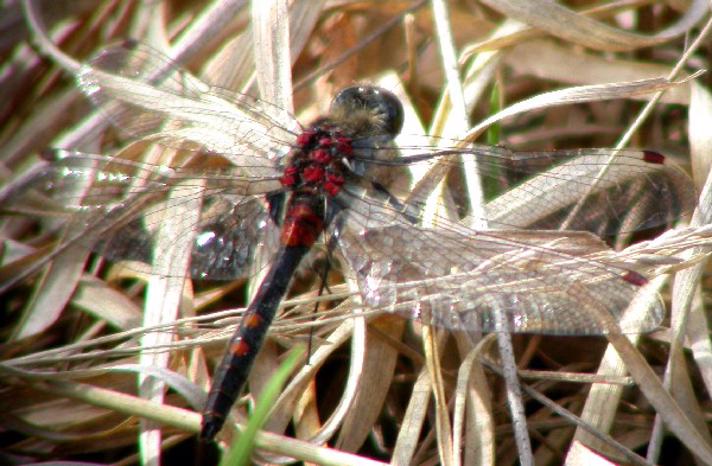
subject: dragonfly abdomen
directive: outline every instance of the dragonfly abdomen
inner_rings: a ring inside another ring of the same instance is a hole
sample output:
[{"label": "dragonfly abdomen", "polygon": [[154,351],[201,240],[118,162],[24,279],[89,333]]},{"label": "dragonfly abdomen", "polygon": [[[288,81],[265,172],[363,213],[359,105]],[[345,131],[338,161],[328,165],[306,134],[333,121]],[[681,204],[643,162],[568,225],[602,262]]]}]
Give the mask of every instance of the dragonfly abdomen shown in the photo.
[{"label": "dragonfly abdomen", "polygon": [[249,372],[279,306],[288,289],[292,277],[302,259],[308,252],[325,227],[324,208],[324,201],[322,197],[300,193],[295,193],[289,203],[281,235],[282,246],[276,255],[269,271],[261,283],[255,296],[245,312],[238,330],[231,338],[226,352],[215,374],[203,413],[201,439],[210,441],[222,427],[228,412],[245,385]]}]

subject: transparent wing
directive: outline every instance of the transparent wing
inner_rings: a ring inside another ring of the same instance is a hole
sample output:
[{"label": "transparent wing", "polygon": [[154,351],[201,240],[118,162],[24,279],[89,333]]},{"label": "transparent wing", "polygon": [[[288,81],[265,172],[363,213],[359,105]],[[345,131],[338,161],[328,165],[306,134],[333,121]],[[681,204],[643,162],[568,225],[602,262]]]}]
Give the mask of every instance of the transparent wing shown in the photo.
[{"label": "transparent wing", "polygon": [[134,42],[128,42],[105,50],[81,68],[78,78],[80,89],[101,109],[108,120],[120,131],[132,138],[148,137],[165,145],[219,154],[238,166],[272,166],[275,160],[288,152],[300,127],[292,115],[280,108],[253,97],[215,88],[201,81],[154,49]]},{"label": "transparent wing", "polygon": [[[447,149],[418,144],[401,148],[402,157],[390,160],[374,160],[375,164],[394,166],[420,166],[431,170],[409,193],[404,203],[415,216],[425,210],[429,196],[438,182],[447,175],[450,198],[446,201],[455,206],[459,217],[466,225],[478,220],[467,203],[464,183],[463,162],[475,161],[489,201],[485,207],[485,217],[490,228],[520,228],[586,230],[607,237],[668,225],[693,210],[697,201],[697,193],[688,176],[675,164],[656,152],[638,150],[588,149],[564,150],[549,152],[517,152],[501,147],[477,145],[462,149]],[[414,142],[423,138],[409,138]]]},{"label": "transparent wing", "polygon": [[[338,232],[342,255],[355,274],[365,303],[372,307],[385,309],[450,329],[496,331],[495,309],[505,314],[511,331],[553,334],[604,334],[600,310],[622,324],[623,332],[644,331],[657,327],[665,310],[653,293],[640,293],[646,278],[608,258],[605,244],[589,233],[565,231],[522,231],[502,228],[559,228],[563,230],[589,230],[599,234],[637,231],[667,224],[695,207],[696,193],[685,173],[655,152],[624,151],[611,160],[613,150],[599,149],[547,152],[513,152],[500,147],[478,146],[466,150],[413,147],[413,153],[376,164],[398,166],[403,162],[429,163],[436,168],[402,202],[367,186],[345,189],[341,205],[350,207]],[[462,159],[475,158],[483,178],[487,181],[504,178],[508,170],[519,183],[485,205],[490,227],[501,228],[481,232],[467,227],[473,216],[463,213],[457,198],[461,180],[451,170],[461,168]],[[643,322],[625,322],[624,311],[639,296],[651,298],[650,311]],[[446,173],[449,177],[444,194],[428,205],[430,192]],[[421,227],[427,206],[435,213],[430,218],[433,228]]]},{"label": "transparent wing", "polygon": [[648,314],[643,322],[626,323],[623,313],[638,294],[645,279],[639,274],[595,258],[595,254],[605,250],[605,245],[592,235],[582,232],[575,233],[507,231],[487,232],[445,230],[420,228],[404,224],[362,229],[358,220],[354,226],[353,219],[340,233],[340,251],[356,276],[364,302],[372,308],[388,310],[444,328],[472,331],[498,331],[494,311],[498,310],[506,316],[509,331],[551,334],[601,334],[607,331],[600,317],[602,312],[622,323],[623,332],[637,332],[651,330],[659,324],[664,314],[664,306],[653,292]]},{"label": "transparent wing", "polygon": [[[152,264],[152,258],[170,253],[159,248],[155,237],[161,224],[172,221],[175,236],[190,234],[194,237],[190,274],[198,279],[227,280],[244,275],[251,261],[254,248],[261,243],[271,249],[277,248],[276,227],[265,210],[263,198],[265,194],[281,187],[275,178],[256,179],[238,175],[235,169],[202,170],[172,168],[84,153],[60,151],[63,157],[36,170],[34,174],[9,192],[2,201],[8,211],[30,215],[48,222],[56,221],[56,226],[67,225],[76,233],[76,241],[112,260],[132,260]],[[172,199],[171,208],[192,202],[198,196],[202,205],[199,223],[185,220],[168,208],[168,197]],[[174,242],[169,240],[160,242],[168,247]]]}]

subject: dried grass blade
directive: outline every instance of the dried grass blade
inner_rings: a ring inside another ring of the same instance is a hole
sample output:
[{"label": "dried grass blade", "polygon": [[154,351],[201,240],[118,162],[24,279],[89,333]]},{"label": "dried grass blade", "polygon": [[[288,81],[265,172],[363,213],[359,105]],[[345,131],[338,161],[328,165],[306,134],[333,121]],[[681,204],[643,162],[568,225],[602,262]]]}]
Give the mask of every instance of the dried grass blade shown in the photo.
[{"label": "dried grass blade", "polygon": [[[562,84],[577,85],[586,85],[611,82],[630,82],[669,75],[670,66],[646,61],[604,57],[599,54],[580,52],[572,53],[571,49],[552,40],[542,39],[519,44],[503,54],[503,60],[514,72]],[[689,84],[667,89],[659,102],[686,105],[690,104]],[[648,100],[649,96],[640,94],[630,96],[631,99]],[[586,73],[574,73],[570,71],[586,69]]]},{"label": "dried grass blade", "polygon": [[466,141],[473,141],[489,126],[508,117],[523,113],[550,107],[569,104],[627,98],[638,95],[662,91],[685,83],[698,75],[694,74],[686,79],[678,81],[672,81],[665,78],[656,78],[627,82],[611,83],[573,87],[550,92],[544,93],[514,104],[497,113],[492,115],[470,129],[465,137]]},{"label": "dried grass blade", "polygon": [[[258,85],[261,97],[270,103],[275,104],[289,114],[294,114],[292,93],[289,24],[289,20],[286,0],[280,0],[272,2],[258,1],[252,1],[252,12],[253,34],[255,52],[255,66]],[[283,120],[288,120],[290,116],[284,116]]]},{"label": "dried grass blade", "polygon": [[[604,383],[597,383],[592,385],[580,416],[582,420],[602,432],[610,432],[619,406],[621,397],[626,387]],[[614,348],[609,345],[601,361],[596,374],[605,377],[622,377],[628,374],[624,361]],[[605,452],[612,455],[616,455],[616,451],[599,438],[595,437],[589,432],[579,427],[576,431],[574,438],[575,441],[601,452]],[[639,340],[640,335],[628,335],[634,345]],[[658,279],[655,284],[648,285],[656,288],[662,286],[664,279]],[[567,463],[570,455],[574,453],[570,452],[567,456]],[[637,351],[633,346],[633,351]]]},{"label": "dried grass blade", "polygon": [[60,254],[47,266],[40,279],[39,285],[35,287],[31,298],[23,311],[21,320],[14,330],[11,340],[17,340],[39,334],[54,324],[61,314],[75,291],[77,284],[83,273],[86,260],[89,254],[87,250],[79,246],[70,246]]},{"label": "dried grass blade", "polygon": [[[676,277],[673,292],[673,312],[684,312],[687,316],[688,322],[685,330],[695,359],[708,392],[712,392],[712,344],[709,338],[709,325],[700,295],[701,291],[696,288],[703,272],[703,264],[699,264],[681,272]],[[703,128],[704,123],[712,120],[712,113],[707,105],[712,99],[709,93],[696,85],[693,89],[693,95],[699,98],[690,109],[690,123],[691,153],[695,179],[700,180],[704,175],[706,180],[702,189],[698,206],[691,223],[696,226],[705,226],[712,223],[712,172],[709,168],[709,159],[712,148],[712,138],[709,131]],[[698,248],[688,252],[689,256],[702,253],[709,253],[709,248]],[[688,310],[689,305],[695,306]]]},{"label": "dried grass blade", "polygon": [[[710,129],[712,125],[712,92],[700,83],[694,81],[690,83],[690,95],[688,132],[690,141],[690,152],[692,167],[692,174],[696,185],[701,192],[708,177],[712,166],[712,133]],[[707,218],[699,224],[704,224],[712,219]]]},{"label": "dried grass blade", "polygon": [[[150,419],[161,424],[170,425],[182,430],[192,432],[199,432],[200,416],[194,412],[166,405],[155,403],[119,392],[96,387],[91,385],[60,381],[54,381],[43,384],[40,389],[59,395],[86,402],[92,405],[104,407],[112,410]],[[384,466],[385,463],[371,460],[358,456],[265,432],[259,432],[256,437],[256,444],[259,448],[306,461],[314,462],[318,464],[341,465],[349,465]]]},{"label": "dried grass blade", "polygon": [[109,286],[103,281],[91,279],[81,281],[71,302],[76,306],[82,309],[95,318],[113,327],[123,330],[134,328],[141,322],[141,309],[124,294]]},{"label": "dried grass blade", "polygon": [[[694,426],[685,413],[666,390],[657,376],[644,358],[627,337],[620,332],[617,322],[613,322],[605,310],[597,310],[598,317],[608,330],[607,338],[616,350],[628,370],[640,389],[666,423],[666,427],[671,431],[696,455],[706,462],[712,462],[712,448]],[[644,305],[644,299],[639,302]]]},{"label": "dried grass blade", "polygon": [[453,416],[453,451],[458,452],[464,452],[464,465],[486,465],[495,463],[495,441],[494,420],[492,414],[491,395],[482,366],[478,359],[480,355],[491,343],[495,336],[490,334],[479,342],[464,359],[458,371],[457,383]]},{"label": "dried grass blade", "polygon": [[401,425],[393,451],[391,460],[393,465],[407,465],[414,464],[419,442],[420,435],[427,416],[432,387],[429,374],[427,368],[423,367],[419,374],[417,379],[413,386],[413,390],[404,416]]},{"label": "dried grass blade", "polygon": [[[691,305],[702,276],[702,263],[693,267],[677,273],[673,287],[672,314],[672,338],[668,365],[666,369],[664,383],[681,405],[708,444],[712,446],[712,438],[707,430],[705,421],[702,415],[702,409],[696,399],[683,354],[685,333],[689,328],[693,348],[703,348],[703,354],[709,350],[709,340],[707,336],[700,338],[700,333],[689,325],[690,319],[694,319],[696,323],[695,327],[708,330],[709,326],[700,307],[691,308]],[[700,125],[709,122],[712,114],[708,108],[699,108],[712,103],[709,93],[693,82],[693,97],[690,110],[690,129],[693,163],[696,168],[695,174],[699,181],[704,173],[708,175],[703,187],[698,208],[693,216],[692,225],[706,225],[712,222],[712,174],[709,170],[710,164],[708,151],[712,148],[709,135],[702,131]],[[651,442],[648,452],[648,460],[657,461],[662,447],[663,427],[660,413],[657,414]],[[686,258],[705,252],[703,248],[697,248],[685,252]],[[698,363],[703,362],[700,368],[701,372],[709,375],[709,371],[704,370],[706,357],[696,358]]]},{"label": "dried grass blade", "polygon": [[444,388],[443,381],[442,372],[440,364],[440,354],[445,341],[445,335],[441,332],[436,332],[433,327],[426,325],[423,329],[422,337],[428,371],[430,375],[432,383],[432,389],[435,401],[435,432],[439,458],[443,465],[447,466],[451,466],[455,463],[454,459],[454,455],[459,453],[454,452],[452,441],[452,430],[450,419],[447,399]]},{"label": "dried grass blade", "polygon": [[[384,338],[371,336],[366,343],[366,355],[355,400],[343,421],[335,447],[348,451],[357,451],[371,432],[378,418],[384,409],[384,402],[391,386],[399,351]],[[385,316],[369,324],[380,332],[399,341],[405,329],[405,320]]]},{"label": "dried grass blade", "polygon": [[[150,326],[165,324],[175,321],[180,307],[193,244],[193,235],[181,230],[179,222],[170,222],[166,220],[174,217],[179,218],[191,225],[197,224],[199,220],[202,192],[204,187],[194,180],[177,184],[168,197],[166,208],[154,213],[164,215],[163,221],[156,223],[160,226],[156,241],[156,250],[166,252],[154,257],[153,274],[148,282],[143,325]],[[163,368],[167,367],[170,354],[166,351],[155,353],[152,348],[172,342],[173,334],[169,332],[149,332],[141,338],[142,351],[138,360],[141,365]],[[139,375],[139,396],[161,403],[164,397],[165,386],[162,381]],[[142,445],[142,453],[151,451],[152,445],[160,450],[161,431],[153,423],[142,421],[142,430],[139,441]],[[144,460],[150,461],[160,456],[155,456]]]},{"label": "dried grass blade", "polygon": [[[450,104],[448,118],[449,124],[443,128],[447,131],[441,135],[447,138],[460,138],[466,133],[467,119],[467,112],[462,82],[460,78],[458,63],[456,56],[454,41],[449,19],[447,4],[441,0],[432,1],[433,9],[433,16],[437,30],[437,36],[440,47],[440,51],[447,80],[447,90]],[[477,219],[485,219],[484,212],[484,195],[480,180],[476,174],[479,173],[476,159],[470,158],[464,161],[464,169],[468,199]],[[486,228],[486,224],[483,220],[477,225],[472,225],[481,228]],[[434,192],[434,196],[438,194]]]},{"label": "dried grass blade", "polygon": [[624,51],[647,47],[663,43],[687,33],[693,27],[702,20],[709,10],[709,3],[704,0],[694,0],[684,14],[672,25],[656,34],[648,36],[629,32],[615,28],[585,15],[569,9],[557,3],[543,0],[522,1],[518,0],[484,0],[485,4],[509,17],[538,28],[564,40],[598,50],[613,51]]}]

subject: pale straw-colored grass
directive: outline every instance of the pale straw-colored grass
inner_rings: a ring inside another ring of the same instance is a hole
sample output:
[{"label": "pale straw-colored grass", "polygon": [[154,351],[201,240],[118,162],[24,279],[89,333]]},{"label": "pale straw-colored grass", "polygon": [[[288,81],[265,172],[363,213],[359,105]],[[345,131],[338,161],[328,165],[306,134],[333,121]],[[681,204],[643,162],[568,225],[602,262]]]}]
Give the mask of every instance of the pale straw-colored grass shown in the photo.
[{"label": "pale straw-colored grass", "polygon": [[[42,1],[8,7],[0,14],[8,26],[2,41],[3,66],[0,106],[0,177],[3,189],[43,160],[37,155],[48,146],[100,153],[118,145],[102,114],[86,102],[71,75],[97,51],[129,37],[158,49],[205,81],[231,91],[255,95],[286,111],[269,116],[289,124],[293,113],[305,124],[326,110],[335,91],[354,82],[380,83],[404,99],[407,123],[398,143],[408,145],[409,137],[427,135],[449,147],[454,140],[479,141],[491,125],[499,125],[502,145],[526,150],[585,147],[638,147],[658,150],[691,172],[701,199],[691,223],[658,237],[597,252],[591,257],[654,274],[670,316],[658,331],[633,338],[611,330],[607,337],[512,337],[523,394],[507,401],[498,354],[491,336],[475,343],[466,335],[421,326],[359,306],[355,284],[332,271],[327,296],[319,297],[313,271],[305,270],[285,303],[251,375],[249,392],[257,395],[289,347],[312,337],[312,353],[287,385],[257,443],[259,462],[291,458],[319,464],[366,464],[368,457],[398,464],[592,464],[603,457],[638,464],[694,461],[712,464],[712,439],[706,426],[712,381],[707,298],[706,255],[710,247],[710,192],[708,176],[711,155],[712,102],[707,74],[696,74],[709,66],[706,51],[698,48],[710,19],[709,2],[620,1],[607,3],[528,1],[414,2],[296,0],[290,3],[257,1],[165,2],[63,2],[53,9]],[[44,267],[57,221],[34,224],[20,217],[0,217],[3,251],[0,283],[17,282],[2,294],[4,316],[0,400],[5,452],[35,459],[73,460],[80,451],[99,461],[105,453],[119,464],[155,464],[172,446],[198,432],[202,399],[214,365],[270,258],[259,251],[251,275],[236,283],[195,285],[176,279],[176,257],[189,258],[190,236],[175,244],[176,255],[151,265],[105,264],[80,245],[66,248]],[[444,184],[419,164],[393,189],[431,193],[433,216],[442,215]],[[467,165],[461,185],[475,213],[487,210],[474,165]],[[175,202],[175,216],[194,215],[186,202]],[[160,164],[168,158],[165,148],[150,155]],[[157,237],[176,238],[168,223]],[[519,402],[522,410],[513,422],[509,412]],[[489,103],[495,85],[501,102]],[[321,302],[317,320],[310,312]],[[138,148],[123,149],[131,158]]]}]

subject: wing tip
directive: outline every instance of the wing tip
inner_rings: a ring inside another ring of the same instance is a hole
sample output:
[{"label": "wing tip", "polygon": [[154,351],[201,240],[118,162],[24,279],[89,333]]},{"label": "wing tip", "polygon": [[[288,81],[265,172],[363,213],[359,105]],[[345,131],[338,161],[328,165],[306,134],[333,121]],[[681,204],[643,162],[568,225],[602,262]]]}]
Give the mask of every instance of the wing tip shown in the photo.
[{"label": "wing tip", "polygon": [[645,285],[649,282],[648,279],[641,274],[637,272],[629,270],[624,274],[622,278],[627,282],[637,286],[641,287]]},{"label": "wing tip", "polygon": [[650,150],[643,150],[643,160],[648,163],[657,164],[664,164],[666,159],[664,155],[658,152]]},{"label": "wing tip", "polygon": [[44,148],[39,151],[39,157],[43,160],[47,162],[56,162],[61,159],[69,153],[66,150],[57,148]]},{"label": "wing tip", "polygon": [[138,40],[131,38],[127,38],[120,42],[119,45],[121,47],[129,50],[133,50],[139,47],[140,43]]}]

